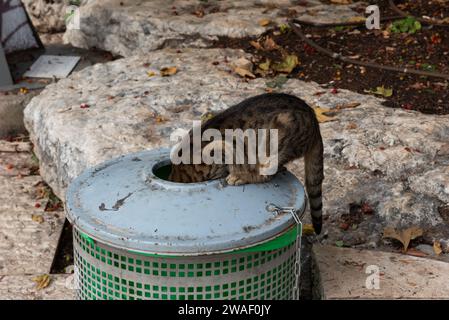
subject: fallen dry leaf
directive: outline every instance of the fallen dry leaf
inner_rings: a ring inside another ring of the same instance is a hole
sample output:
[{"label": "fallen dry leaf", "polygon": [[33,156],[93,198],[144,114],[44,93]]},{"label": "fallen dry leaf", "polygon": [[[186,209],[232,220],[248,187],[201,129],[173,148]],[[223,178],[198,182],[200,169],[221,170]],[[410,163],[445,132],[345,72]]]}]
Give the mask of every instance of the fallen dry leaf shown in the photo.
[{"label": "fallen dry leaf", "polygon": [[345,22],[354,23],[365,22],[366,20],[366,18],[361,16],[354,16],[356,17],[352,17],[346,20]]},{"label": "fallen dry leaf", "polygon": [[271,37],[267,37],[265,40],[264,45],[263,44],[264,49],[269,51],[276,50],[279,48],[279,47]]},{"label": "fallen dry leaf", "polygon": [[283,73],[288,73],[288,74],[292,72],[294,68],[299,65],[299,60],[297,56],[295,55],[288,55],[283,58],[285,59],[279,63],[277,63],[272,66],[272,70]]},{"label": "fallen dry leaf", "polygon": [[421,251],[414,248],[410,248],[406,253],[408,255],[414,256],[417,257],[426,257],[429,255],[427,254],[426,253]]},{"label": "fallen dry leaf", "polygon": [[257,74],[263,76],[261,77],[266,77],[270,72],[271,61],[268,59],[264,62],[259,64],[256,69],[255,72]]},{"label": "fallen dry leaf", "polygon": [[155,121],[156,119],[156,123],[163,123],[167,121],[168,120],[164,117],[160,115],[158,115],[157,117],[156,115]]},{"label": "fallen dry leaf", "polygon": [[160,73],[163,78],[164,77],[174,75],[177,73],[177,67],[165,67],[160,70]]},{"label": "fallen dry leaf", "polygon": [[202,122],[206,122],[211,119],[215,117],[217,115],[212,112],[208,112],[206,113],[201,116],[201,120]]},{"label": "fallen dry leaf", "polygon": [[238,74],[239,75],[244,78],[246,77],[253,78],[253,79],[257,77],[251,72],[250,71],[240,67],[236,67],[235,69],[234,67],[234,72]]},{"label": "fallen dry leaf", "polygon": [[44,220],[43,216],[34,214],[33,213],[31,217],[33,221],[38,223],[41,224],[45,221]]},{"label": "fallen dry leaf", "polygon": [[37,290],[41,290],[48,287],[49,286],[51,282],[51,277],[47,274],[43,274],[45,275],[38,276],[32,279],[32,281],[36,283],[36,288]]},{"label": "fallen dry leaf", "polygon": [[262,45],[258,42],[254,41],[250,41],[250,43],[255,49],[259,50],[263,50],[263,49]]},{"label": "fallen dry leaf", "polygon": [[233,61],[232,60],[231,66],[235,68],[239,67],[240,68],[250,71],[251,71],[253,67],[253,63],[249,60],[245,58],[240,58]]},{"label": "fallen dry leaf", "polygon": [[386,97],[391,97],[393,94],[393,89],[391,88],[385,88],[384,86],[380,86],[375,89],[377,90],[364,90],[365,92],[374,94],[379,95]]},{"label": "fallen dry leaf", "polygon": [[435,240],[433,244],[433,249],[436,255],[440,255],[443,252],[442,247],[440,241]]},{"label": "fallen dry leaf", "polygon": [[258,20],[260,21],[258,22],[260,26],[266,26],[270,24],[271,22],[271,20],[269,19],[260,19],[262,20]]},{"label": "fallen dry leaf", "polygon": [[315,231],[313,227],[313,225],[309,224],[303,224],[302,231],[303,235],[312,235],[316,232]]},{"label": "fallen dry leaf", "polygon": [[264,63],[260,63],[258,66],[258,68],[264,71],[268,71],[270,67],[271,63],[271,62],[268,58]]},{"label": "fallen dry leaf", "polygon": [[198,18],[202,18],[205,14],[204,10],[201,8],[197,10],[194,12],[194,16],[195,14]]},{"label": "fallen dry leaf", "polygon": [[330,111],[331,110],[327,108],[315,107],[314,106],[314,110],[319,123],[323,123],[328,122],[335,120],[335,117],[330,117],[325,115],[325,113]]},{"label": "fallen dry leaf", "polygon": [[148,71],[147,73],[148,77],[152,77],[156,75],[157,74],[153,71]]},{"label": "fallen dry leaf", "polygon": [[357,102],[354,102],[345,104],[339,105],[338,104],[335,108],[335,110],[339,110],[346,109],[355,108],[361,105],[362,104]]},{"label": "fallen dry leaf", "polygon": [[409,245],[411,240],[415,239],[423,235],[423,230],[417,227],[413,227],[403,230],[397,230],[393,228],[389,227],[384,230],[383,238],[390,238],[395,239],[399,241],[403,244],[403,252],[407,252]]}]

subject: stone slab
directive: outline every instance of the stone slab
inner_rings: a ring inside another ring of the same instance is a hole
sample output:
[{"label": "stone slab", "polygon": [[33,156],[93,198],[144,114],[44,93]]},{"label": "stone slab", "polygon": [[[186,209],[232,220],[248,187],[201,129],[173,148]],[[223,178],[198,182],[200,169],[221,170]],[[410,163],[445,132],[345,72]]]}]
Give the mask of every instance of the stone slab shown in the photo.
[{"label": "stone slab", "polygon": [[36,60],[30,68],[24,75],[24,77],[35,78],[64,78],[68,76],[76,66],[80,59],[80,56],[66,56],[46,55],[42,55]]},{"label": "stone slab", "polygon": [[48,287],[40,290],[36,289],[36,284],[33,280],[37,275],[30,275],[28,276],[22,275],[16,276],[0,276],[0,300],[75,300],[75,292],[70,286],[72,275],[51,275],[51,281]]},{"label": "stone slab", "polygon": [[[12,167],[0,170],[0,188],[2,192],[0,196],[0,276],[39,274],[49,273],[64,221],[64,212],[45,212],[45,200],[38,199],[36,185],[43,180],[40,176],[27,176],[25,171],[31,163],[31,154],[27,152],[0,152],[0,163],[6,158]],[[26,148],[23,144],[9,143],[2,141],[1,146],[4,151],[13,148]]]},{"label": "stone slab", "polygon": [[[318,245],[313,247],[313,258],[314,286],[315,298],[334,300],[335,299],[449,299],[449,285],[447,278],[449,267],[448,263],[399,254],[376,251],[362,251],[354,249]],[[377,290],[371,276],[379,274],[379,285]]]},{"label": "stone slab", "polygon": [[[128,56],[168,47],[206,47],[219,36],[236,37],[258,36],[274,25],[286,22],[289,17],[299,17],[310,21],[327,23],[332,22],[345,21],[360,15],[353,9],[367,4],[330,5],[317,0],[299,1],[292,0],[272,1],[259,0],[239,1],[213,1],[203,2],[188,0],[167,1],[163,0],[104,0],[89,2],[80,8],[80,30],[67,30],[64,37],[65,41],[77,47],[88,48],[94,47],[109,51],[116,55]],[[268,25],[259,24],[262,19],[269,19],[273,23]]]},{"label": "stone slab", "polygon": [[[87,68],[47,87],[40,96],[33,99],[25,110],[25,121],[41,165],[41,175],[62,199],[69,182],[87,168],[119,155],[151,148],[170,145],[170,134],[177,128],[188,128],[205,113],[222,110],[249,97],[266,92],[266,79],[245,80],[233,73],[232,62],[242,57],[252,58],[242,51],[226,49],[164,49]],[[345,245],[375,247],[380,244],[384,227],[420,226],[426,232],[432,228],[431,236],[438,227],[449,237],[448,225],[441,219],[438,208],[447,202],[448,192],[449,178],[447,170],[449,151],[449,116],[424,115],[416,112],[384,107],[381,99],[340,89],[337,94],[317,84],[290,78],[280,91],[297,95],[312,105],[330,109],[358,102],[361,106],[334,111],[334,121],[321,124],[325,150],[324,217],[328,236],[321,239],[325,244],[343,240]],[[354,227],[345,231],[340,228],[340,219],[350,211],[351,204],[365,203],[371,206],[373,214],[363,216]],[[169,77],[159,77],[159,69],[176,65],[178,73]],[[296,161],[289,167],[301,180],[303,175],[303,161]],[[424,181],[420,182],[425,176],[436,178]],[[90,108],[80,108],[84,102]]]}]

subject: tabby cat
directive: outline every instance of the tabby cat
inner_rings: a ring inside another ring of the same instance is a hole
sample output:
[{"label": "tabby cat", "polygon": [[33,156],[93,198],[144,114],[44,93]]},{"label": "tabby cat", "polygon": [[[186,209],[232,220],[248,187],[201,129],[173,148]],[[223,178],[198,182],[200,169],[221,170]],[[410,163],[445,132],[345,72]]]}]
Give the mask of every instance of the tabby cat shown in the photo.
[{"label": "tabby cat", "polygon": [[[305,164],[306,187],[308,195],[314,229],[317,234],[321,233],[322,225],[322,183],[324,178],[323,169],[323,144],[319,126],[314,110],[299,98],[287,94],[271,93],[252,97],[220,113],[201,125],[201,133],[208,129],[219,129],[224,138],[224,129],[255,129],[278,130],[278,168],[283,171],[284,165],[293,160],[304,157]],[[267,182],[274,176],[260,174],[264,164],[258,162],[254,165],[244,164],[214,164],[208,165],[204,163],[198,164],[183,164],[173,165],[169,180],[175,182],[188,183],[225,178],[229,185],[237,185]],[[213,142],[201,142],[201,148],[203,149]],[[189,134],[192,138],[192,129]],[[192,143],[189,148],[193,148]]]}]

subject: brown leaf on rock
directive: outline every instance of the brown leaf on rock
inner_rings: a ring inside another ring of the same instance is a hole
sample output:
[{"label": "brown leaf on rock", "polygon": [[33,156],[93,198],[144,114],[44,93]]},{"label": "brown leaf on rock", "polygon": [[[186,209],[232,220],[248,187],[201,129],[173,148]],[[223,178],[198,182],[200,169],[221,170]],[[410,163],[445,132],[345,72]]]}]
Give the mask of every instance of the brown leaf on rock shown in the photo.
[{"label": "brown leaf on rock", "polygon": [[164,123],[168,121],[169,120],[164,117],[165,116],[160,115],[157,115],[155,119],[156,123]]},{"label": "brown leaf on rock", "polygon": [[384,230],[383,238],[388,238],[395,239],[399,241],[403,244],[403,253],[407,252],[410,242],[410,241],[415,239],[423,235],[423,233],[422,229],[417,227],[413,227],[403,230],[397,230],[393,228],[389,227]]},{"label": "brown leaf on rock", "polygon": [[177,72],[177,67],[165,67],[160,70],[160,73],[162,77],[163,77],[175,75]]},{"label": "brown leaf on rock", "polygon": [[41,224],[45,221],[44,220],[43,216],[35,214],[34,215],[33,213],[31,217],[33,221],[38,223]]},{"label": "brown leaf on rock", "polygon": [[244,78],[248,77],[249,78],[256,78],[256,77],[253,73],[246,69],[240,67],[236,67],[235,69],[234,67],[234,72],[238,74],[240,76]]},{"label": "brown leaf on rock", "polygon": [[276,50],[280,47],[276,44],[276,43],[271,37],[267,37],[265,40],[264,45],[263,44],[264,49],[269,51]]},{"label": "brown leaf on rock", "polygon": [[255,49],[259,50],[263,50],[263,48],[261,44],[259,42],[255,41],[250,41],[250,45],[254,47]]},{"label": "brown leaf on rock", "polygon": [[355,108],[361,105],[361,103],[357,102],[351,102],[353,103],[341,104],[342,105],[338,105],[333,109],[335,110],[350,109]]},{"label": "brown leaf on rock", "polygon": [[265,77],[271,72],[270,70],[271,62],[268,58],[265,62],[259,64],[256,69],[255,72],[255,74],[257,74],[263,77]]},{"label": "brown leaf on rock", "polygon": [[259,22],[258,22],[260,26],[266,26],[270,24],[271,22],[271,20],[269,19],[264,18],[264,19],[259,20]]},{"label": "brown leaf on rock", "polygon": [[258,69],[259,68],[264,71],[268,71],[270,67],[271,63],[272,62],[268,59],[265,59],[267,60],[263,63],[261,63],[258,65]]},{"label": "brown leaf on rock", "polygon": [[426,253],[421,251],[414,248],[410,248],[406,253],[408,254],[406,255],[409,255],[417,257],[426,257],[429,255],[427,254]]},{"label": "brown leaf on rock", "polygon": [[433,249],[436,255],[440,255],[443,252],[442,247],[440,241],[435,240],[433,244]]},{"label": "brown leaf on rock", "polygon": [[37,290],[41,290],[48,287],[49,286],[51,282],[51,278],[48,274],[44,274],[36,277],[31,280],[36,283],[36,288]]},{"label": "brown leaf on rock", "polygon": [[216,115],[216,114],[212,112],[208,112],[206,113],[201,116],[201,120],[202,122],[206,122],[211,119],[215,117]]},{"label": "brown leaf on rock", "polygon": [[277,63],[275,63],[272,67],[273,70],[278,72],[290,74],[299,64],[299,60],[297,56],[295,55],[288,55],[284,57],[284,58],[281,62]]},{"label": "brown leaf on rock", "polygon": [[356,23],[365,22],[366,20],[366,18],[362,16],[356,16],[352,17],[346,20],[345,22],[352,23]]},{"label": "brown leaf on rock", "polygon": [[319,122],[319,123],[323,123],[333,121],[335,120],[335,117],[330,117],[325,115],[325,113],[330,111],[330,109],[318,107],[314,107],[313,109],[314,109],[316,116]]},{"label": "brown leaf on rock", "polygon": [[205,13],[204,9],[200,8],[193,13],[193,14],[199,18],[200,18],[204,17]]}]

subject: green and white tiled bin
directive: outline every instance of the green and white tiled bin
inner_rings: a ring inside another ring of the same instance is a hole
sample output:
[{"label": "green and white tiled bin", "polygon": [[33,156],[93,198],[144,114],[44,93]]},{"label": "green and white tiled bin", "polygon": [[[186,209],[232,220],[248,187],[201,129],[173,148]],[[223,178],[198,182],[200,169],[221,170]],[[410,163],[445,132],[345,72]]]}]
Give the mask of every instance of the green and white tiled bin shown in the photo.
[{"label": "green and white tiled bin", "polygon": [[305,195],[301,183],[288,171],[279,173],[270,183],[235,187],[224,185],[223,181],[188,184],[175,183],[164,180],[168,173],[169,149],[160,149],[123,156],[86,171],[70,185],[67,194],[66,209],[68,218],[74,226],[74,246],[76,289],[78,299],[168,300],[253,299],[267,300],[296,298],[299,278],[299,246],[301,231],[301,224],[298,218],[305,210]]}]

